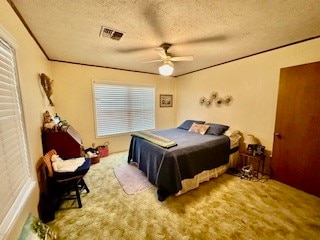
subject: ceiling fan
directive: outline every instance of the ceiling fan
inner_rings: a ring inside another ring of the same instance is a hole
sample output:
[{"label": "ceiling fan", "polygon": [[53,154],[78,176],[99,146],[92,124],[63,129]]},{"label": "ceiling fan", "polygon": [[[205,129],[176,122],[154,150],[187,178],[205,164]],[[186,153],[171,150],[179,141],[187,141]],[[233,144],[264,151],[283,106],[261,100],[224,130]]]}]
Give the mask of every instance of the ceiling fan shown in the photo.
[{"label": "ceiling fan", "polygon": [[173,62],[182,61],[191,61],[193,60],[193,56],[192,55],[188,56],[185,56],[175,57],[168,53],[168,50],[171,46],[171,44],[165,43],[163,43],[160,47],[156,48],[155,49],[160,57],[160,59],[145,61],[143,63],[162,62],[163,62],[163,65],[159,67],[159,71],[161,75],[168,76],[170,76],[173,72],[174,68],[172,67],[174,66]]}]

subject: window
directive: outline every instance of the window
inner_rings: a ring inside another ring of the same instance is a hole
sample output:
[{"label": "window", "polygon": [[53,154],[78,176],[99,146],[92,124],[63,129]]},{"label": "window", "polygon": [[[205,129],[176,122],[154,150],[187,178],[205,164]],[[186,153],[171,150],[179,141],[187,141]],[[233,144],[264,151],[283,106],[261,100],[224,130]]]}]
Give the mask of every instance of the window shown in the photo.
[{"label": "window", "polygon": [[6,42],[1,38],[3,32],[0,27],[0,139],[1,143],[0,148],[0,180],[0,235],[0,239],[4,238],[5,234],[22,207],[34,184],[31,178],[29,164],[29,160],[27,152],[22,110],[21,108],[19,86],[17,76],[14,49]]},{"label": "window", "polygon": [[134,86],[100,83],[95,83],[94,81],[93,85],[95,109],[96,133],[97,137],[101,137],[109,135],[119,134],[144,130],[150,130],[155,128],[155,88],[147,86]]}]

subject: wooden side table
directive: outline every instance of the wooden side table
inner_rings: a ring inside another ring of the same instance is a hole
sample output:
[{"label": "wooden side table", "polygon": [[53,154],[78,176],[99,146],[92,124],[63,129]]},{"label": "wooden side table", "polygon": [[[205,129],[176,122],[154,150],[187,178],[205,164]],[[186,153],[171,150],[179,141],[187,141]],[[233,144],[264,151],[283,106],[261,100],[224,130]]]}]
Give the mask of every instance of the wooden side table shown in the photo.
[{"label": "wooden side table", "polygon": [[[253,169],[256,173],[256,177],[258,177],[258,174],[264,174],[264,173],[265,155],[258,156],[254,156],[251,154],[247,152],[240,152],[240,158],[242,166],[244,166],[250,164],[253,166]],[[254,167],[257,166],[257,168]],[[261,172],[260,170],[261,167]]]}]

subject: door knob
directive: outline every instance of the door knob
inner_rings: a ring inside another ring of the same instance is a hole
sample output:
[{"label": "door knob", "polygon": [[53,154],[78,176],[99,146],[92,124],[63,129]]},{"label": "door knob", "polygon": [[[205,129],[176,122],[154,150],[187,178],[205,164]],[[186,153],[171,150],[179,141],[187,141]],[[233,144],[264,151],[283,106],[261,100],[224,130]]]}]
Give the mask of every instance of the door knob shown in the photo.
[{"label": "door knob", "polygon": [[274,136],[278,138],[279,139],[283,138],[282,137],[280,133],[276,132],[275,134],[274,132]]}]

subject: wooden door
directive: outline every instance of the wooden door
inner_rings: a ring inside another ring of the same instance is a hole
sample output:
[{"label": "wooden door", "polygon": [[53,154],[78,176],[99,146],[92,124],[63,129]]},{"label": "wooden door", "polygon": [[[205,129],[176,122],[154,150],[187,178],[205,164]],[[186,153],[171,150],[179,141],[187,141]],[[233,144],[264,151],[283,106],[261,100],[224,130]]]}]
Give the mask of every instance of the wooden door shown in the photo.
[{"label": "wooden door", "polygon": [[320,62],[291,67],[281,69],[275,127],[275,132],[271,165],[271,177],[279,181],[304,191],[320,197]]}]

